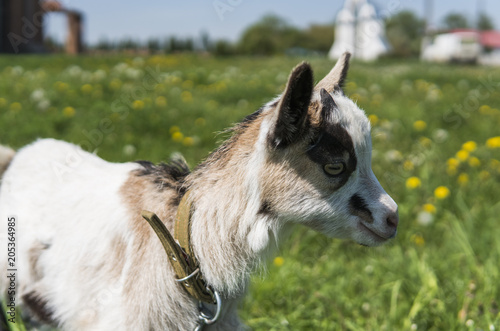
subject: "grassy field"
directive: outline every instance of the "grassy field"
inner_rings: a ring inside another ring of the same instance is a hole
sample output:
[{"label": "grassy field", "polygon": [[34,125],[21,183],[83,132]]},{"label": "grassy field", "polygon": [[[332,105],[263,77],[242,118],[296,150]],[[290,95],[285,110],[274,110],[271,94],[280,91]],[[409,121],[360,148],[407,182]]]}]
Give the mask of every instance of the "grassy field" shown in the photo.
[{"label": "grassy field", "polygon": [[[268,263],[267,271],[256,274],[249,293],[240,310],[241,318],[255,330],[500,330],[500,69],[401,62],[369,64],[353,62],[345,90],[370,116],[374,149],[373,168],[382,185],[399,205],[401,223],[397,238],[387,245],[379,248],[365,248],[350,242],[330,239],[299,226],[290,238],[282,243],[278,257]],[[77,143],[111,161],[146,159],[156,162],[169,159],[172,153],[181,152],[193,167],[226,136],[216,134],[255,110],[283,90],[289,71],[303,59],[285,58],[238,58],[220,59],[184,56],[122,57],[85,57],[31,56],[27,57],[0,57],[0,142],[18,148],[40,137],[52,137]],[[318,81],[333,65],[325,59],[311,58]]]}]

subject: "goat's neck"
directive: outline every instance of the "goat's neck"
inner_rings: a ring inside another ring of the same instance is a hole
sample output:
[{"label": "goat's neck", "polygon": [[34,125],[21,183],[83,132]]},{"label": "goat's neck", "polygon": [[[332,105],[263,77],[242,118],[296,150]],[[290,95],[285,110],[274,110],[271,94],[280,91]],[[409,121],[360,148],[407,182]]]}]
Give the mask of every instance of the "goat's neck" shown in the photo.
[{"label": "goat's neck", "polygon": [[227,296],[238,296],[245,290],[250,271],[262,261],[276,245],[276,240],[280,228],[275,220],[261,211],[261,194],[259,176],[265,157],[265,151],[261,150],[258,139],[241,143],[245,137],[243,136],[221,152],[219,159],[213,156],[201,167],[191,175],[190,196],[193,200],[194,211],[192,215],[192,243],[204,276],[209,283]]}]

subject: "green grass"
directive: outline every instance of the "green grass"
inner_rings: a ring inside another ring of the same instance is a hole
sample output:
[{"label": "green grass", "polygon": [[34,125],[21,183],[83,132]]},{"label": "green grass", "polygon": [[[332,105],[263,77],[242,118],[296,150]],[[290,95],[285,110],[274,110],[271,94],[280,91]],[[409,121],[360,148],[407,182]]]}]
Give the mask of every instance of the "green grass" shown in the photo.
[{"label": "green grass", "polygon": [[[270,262],[267,272],[255,274],[249,294],[240,308],[241,318],[255,330],[500,330],[500,230],[499,221],[500,138],[491,138],[500,135],[500,69],[401,62],[368,64],[353,62],[345,91],[369,114],[373,124],[373,168],[382,185],[399,204],[401,222],[398,237],[388,245],[377,248],[365,248],[348,241],[332,240],[299,226],[281,245],[278,258]],[[18,148],[40,137],[52,137],[77,143],[113,162],[146,159],[157,162],[168,159],[172,153],[181,152],[193,167],[225,137],[216,134],[255,110],[281,92],[291,68],[303,59],[285,58],[241,58],[219,59],[208,57],[180,56],[138,58],[119,57],[0,56],[0,142]],[[331,69],[332,63],[326,59],[310,58],[318,80]],[[448,187],[449,195],[443,198],[435,196],[435,189],[440,186]]]}]

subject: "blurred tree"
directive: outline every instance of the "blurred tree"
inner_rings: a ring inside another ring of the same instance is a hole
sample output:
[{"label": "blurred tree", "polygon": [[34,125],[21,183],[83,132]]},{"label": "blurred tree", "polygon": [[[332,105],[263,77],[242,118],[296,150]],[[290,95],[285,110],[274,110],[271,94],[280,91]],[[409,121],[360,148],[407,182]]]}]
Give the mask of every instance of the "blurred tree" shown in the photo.
[{"label": "blurred tree", "polygon": [[152,38],[147,41],[147,46],[149,53],[153,54],[158,52],[160,49],[160,41],[156,38]]},{"label": "blurred tree", "polygon": [[189,37],[185,39],[183,45],[184,47],[180,50],[184,51],[191,52],[194,50],[194,42],[193,38]]},{"label": "blurred tree", "polygon": [[217,40],[214,45],[213,50],[214,55],[219,56],[227,56],[234,55],[236,51],[234,45],[230,42],[226,40]]},{"label": "blurred tree", "polygon": [[95,49],[103,51],[108,51],[113,49],[114,47],[114,45],[106,38],[101,38],[98,42],[95,47]]},{"label": "blurred tree", "polygon": [[204,30],[200,34],[200,38],[201,48],[205,51],[211,51],[211,50],[213,47],[212,43],[209,36],[208,32]]},{"label": "blurred tree", "polygon": [[425,21],[419,18],[411,11],[402,11],[385,21],[386,29],[386,35],[388,40],[392,47],[392,55],[401,57],[418,56],[420,52],[421,40],[424,34],[425,28]]},{"label": "blurred tree", "polygon": [[467,18],[463,15],[459,13],[449,13],[443,20],[443,22],[445,26],[445,28],[450,30],[462,28],[468,28],[469,24]]},{"label": "blurred tree", "polygon": [[333,43],[334,37],[334,24],[328,25],[330,24],[325,25],[313,24],[303,31],[302,43],[297,46],[299,46],[309,50],[316,51],[323,53],[327,53],[330,49]]},{"label": "blurred tree", "polygon": [[135,41],[130,38],[126,38],[118,42],[117,47],[120,50],[137,50],[139,47],[139,43]]},{"label": "blurred tree", "polygon": [[495,28],[492,20],[491,17],[484,13],[479,14],[479,18],[477,24],[477,28],[480,30],[492,30]]},{"label": "blurred tree", "polygon": [[239,51],[246,54],[263,55],[270,55],[284,52],[288,48],[299,46],[304,37],[300,30],[288,24],[284,19],[274,15],[266,15],[261,20],[247,28],[243,33],[238,44]]}]

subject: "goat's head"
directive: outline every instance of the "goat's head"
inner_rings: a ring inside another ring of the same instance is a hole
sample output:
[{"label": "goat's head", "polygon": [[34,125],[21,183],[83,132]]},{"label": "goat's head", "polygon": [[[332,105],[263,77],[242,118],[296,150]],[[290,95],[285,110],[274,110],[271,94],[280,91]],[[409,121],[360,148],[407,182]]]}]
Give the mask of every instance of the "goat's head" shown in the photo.
[{"label": "goat's head", "polygon": [[329,74],[314,87],[312,70],[308,64],[302,63],[292,71],[285,90],[278,100],[268,105],[263,111],[260,126],[259,142],[266,146],[263,150],[265,160],[260,175],[262,213],[268,213],[284,222],[302,223],[327,235],[339,238],[350,238],[363,245],[378,245],[395,236],[398,222],[397,205],[393,200],[382,188],[371,169],[371,149],[370,124],[364,112],[353,102],[343,94],[342,88],[347,72],[350,54],[345,53]]}]

